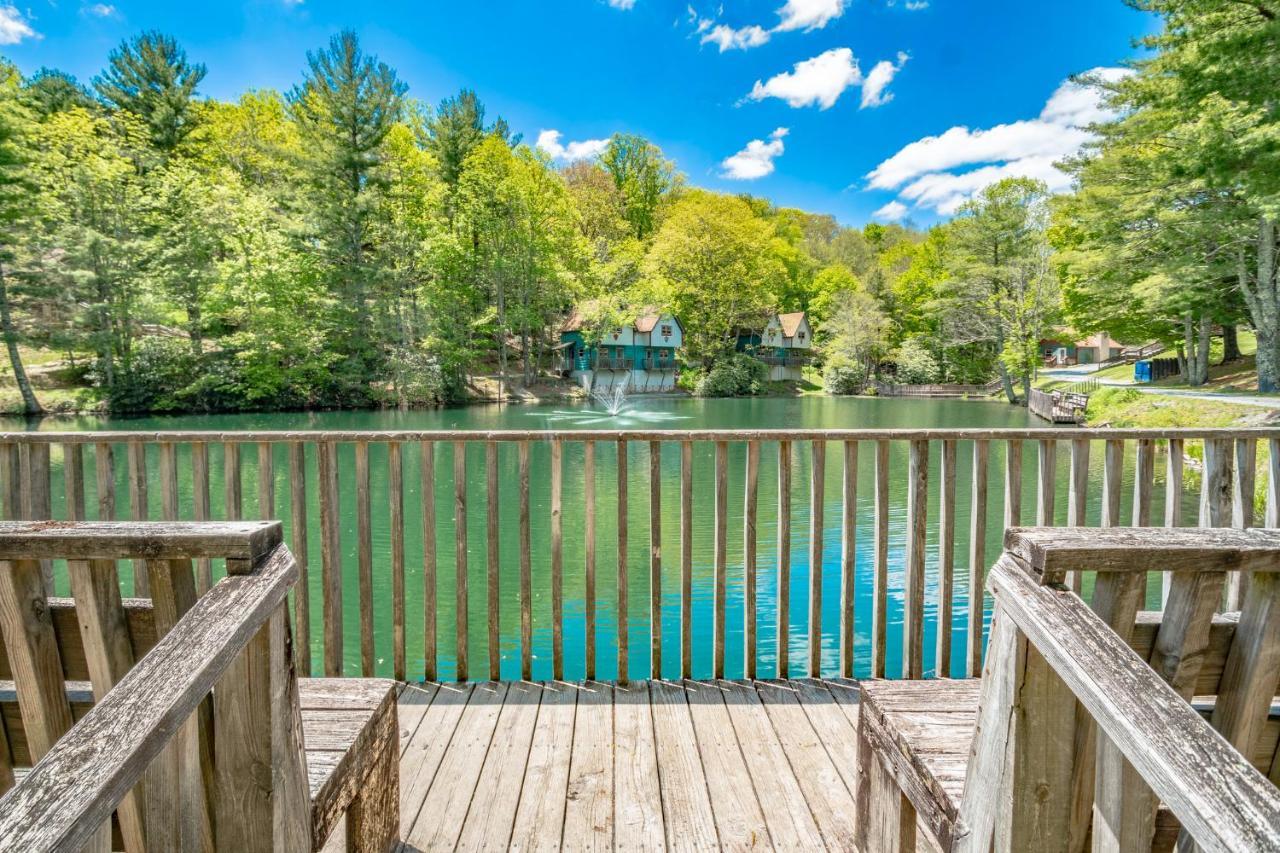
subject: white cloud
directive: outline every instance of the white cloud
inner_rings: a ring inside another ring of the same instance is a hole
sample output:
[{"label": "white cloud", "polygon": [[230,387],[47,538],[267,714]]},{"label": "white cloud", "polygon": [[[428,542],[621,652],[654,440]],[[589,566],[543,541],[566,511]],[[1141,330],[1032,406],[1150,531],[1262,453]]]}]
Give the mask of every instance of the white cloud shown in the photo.
[{"label": "white cloud", "polygon": [[818,105],[824,110],[833,106],[843,92],[851,86],[857,85],[863,80],[857,61],[849,48],[834,48],[810,59],[795,63],[792,72],[783,72],[764,82],[757,80],[747,98],[758,101],[772,96],[784,100],[792,107]]},{"label": "white cloud", "polygon": [[636,0],[607,0],[609,6],[616,9],[623,10],[629,10],[634,7]]},{"label": "white cloud", "polygon": [[[1070,179],[1053,164],[1075,154],[1095,137],[1086,128],[1093,123],[1107,121],[1116,117],[1102,104],[1102,95],[1097,89],[1067,80],[1054,91],[1037,118],[1020,120],[978,130],[956,125],[943,133],[912,142],[875,167],[867,176],[867,189],[896,190],[899,202],[911,202],[915,208],[933,210],[942,215],[951,215],[968,199],[987,186],[1006,177],[1025,176],[1044,181],[1052,193],[1069,189]],[[1096,68],[1083,77],[1112,82],[1130,72],[1118,68]]]},{"label": "white cloud", "polygon": [[87,15],[102,18],[114,18],[119,17],[119,11],[114,5],[102,3],[96,3],[82,7],[82,12]]},{"label": "white cloud", "polygon": [[577,141],[570,141],[567,145],[560,142],[561,132],[557,130],[541,130],[536,141],[536,147],[544,151],[555,160],[570,161],[594,158],[600,154],[608,145],[609,139],[600,139]]},{"label": "white cloud", "polygon": [[784,6],[777,11],[782,21],[773,29],[777,32],[800,30],[807,32],[825,27],[827,23],[843,14],[847,0],[787,0]]},{"label": "white cloud", "polygon": [[920,11],[928,8],[929,4],[928,0],[909,0],[905,4],[905,8],[909,11]]},{"label": "white cloud", "polygon": [[896,200],[889,202],[877,210],[872,214],[873,218],[889,222],[898,222],[905,218],[908,213],[908,207],[904,204]]},{"label": "white cloud", "polygon": [[789,132],[788,128],[779,127],[770,134],[767,141],[756,139],[749,142],[744,149],[722,161],[721,177],[738,180],[754,180],[771,174],[775,168],[774,160],[783,154],[785,149],[783,139]]},{"label": "white cloud", "polygon": [[0,45],[10,45],[17,44],[28,38],[41,38],[15,6],[11,5],[0,5]]},{"label": "white cloud", "polygon": [[724,24],[712,26],[710,21],[704,20],[699,22],[699,30],[702,34],[701,44],[713,43],[719,46],[719,52],[723,53],[728,50],[739,49],[745,50],[765,44],[769,41],[769,32],[758,26],[754,25],[746,26],[736,30]]},{"label": "white cloud", "polygon": [[878,62],[866,76],[862,86],[861,108],[877,107],[889,102],[893,97],[892,93],[886,92],[887,87],[909,59],[908,54],[899,51],[896,63],[886,60]]}]

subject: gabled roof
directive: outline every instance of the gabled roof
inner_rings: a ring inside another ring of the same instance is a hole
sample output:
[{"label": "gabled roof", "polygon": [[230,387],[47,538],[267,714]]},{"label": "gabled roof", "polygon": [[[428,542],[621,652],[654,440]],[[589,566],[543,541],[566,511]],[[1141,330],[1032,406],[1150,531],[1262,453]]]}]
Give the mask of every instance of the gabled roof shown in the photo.
[{"label": "gabled roof", "polygon": [[[654,306],[646,306],[632,324],[637,332],[644,334],[651,333],[663,316],[671,316]],[[562,328],[562,332],[568,332],[581,331],[584,324],[584,318],[582,312],[576,307],[567,318]],[[672,316],[673,322],[680,326],[678,319]]]},{"label": "gabled roof", "polygon": [[786,337],[794,337],[798,331],[802,321],[805,319],[805,312],[801,311],[784,314],[779,314],[778,317],[782,330],[782,334]]}]

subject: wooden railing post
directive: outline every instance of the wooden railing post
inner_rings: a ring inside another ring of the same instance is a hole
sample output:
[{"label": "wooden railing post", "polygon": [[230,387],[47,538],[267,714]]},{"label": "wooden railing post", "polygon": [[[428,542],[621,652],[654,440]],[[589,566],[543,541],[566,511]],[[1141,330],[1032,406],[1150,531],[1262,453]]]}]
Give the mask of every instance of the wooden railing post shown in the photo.
[{"label": "wooden railing post", "polygon": [[373,593],[373,555],[371,517],[371,502],[368,442],[358,440],[354,445],[356,492],[357,560],[360,629],[361,670],[364,677],[373,677],[375,667]]},{"label": "wooden railing post", "polygon": [[886,671],[887,645],[888,544],[889,522],[889,477],[890,443],[886,440],[878,440],[876,444],[876,452],[874,469],[875,481],[874,503],[875,507],[872,624],[871,677],[884,678]]},{"label": "wooden railing post", "polygon": [[[1070,465],[1071,469],[1069,484],[1067,525],[1071,527],[1085,526],[1087,522],[1087,501],[1089,478],[1090,441],[1086,439],[1073,439],[1071,443]],[[1083,590],[1083,573],[1077,570],[1069,573],[1067,582],[1071,589],[1078,594]]]},{"label": "wooden railing post", "polygon": [[499,502],[498,445],[494,442],[485,442],[486,475],[486,602],[488,669],[490,680],[496,681],[501,679],[500,619],[501,615],[501,601],[499,551]]},{"label": "wooden railing post", "polygon": [[[532,679],[532,565],[530,503],[530,447],[528,442],[521,442],[519,446],[519,497],[520,585],[521,677],[525,680]],[[589,621],[587,634],[589,678],[594,676],[594,626]],[[592,534],[588,564],[589,572],[594,572],[594,543]],[[588,585],[588,608],[593,609],[594,585],[593,580]],[[593,495],[589,491],[587,504],[594,529]],[[588,447],[588,457],[593,456],[593,447]],[[592,481],[591,492],[595,488]]]},{"label": "wooden railing post", "polygon": [[[204,442],[194,442],[191,446],[193,520],[201,521],[210,520],[210,494],[208,444]],[[206,557],[196,561],[197,587],[199,594],[207,592],[212,585],[212,561]],[[301,641],[305,635],[300,621],[300,645],[309,649],[309,645]],[[305,583],[301,583],[299,588],[305,592],[308,588]],[[301,553],[305,554],[305,543]]]},{"label": "wooden railing post", "polygon": [[[389,519],[391,542],[393,672],[395,680],[404,681],[407,675],[406,646],[405,566],[402,445],[398,441],[388,444],[388,483]],[[300,562],[299,589],[305,590],[305,562]],[[299,634],[301,644],[302,630]]]},{"label": "wooden railing post", "polygon": [[[127,456],[130,512],[132,520],[138,521],[149,519],[148,500],[148,484],[146,446],[139,441],[128,443]],[[133,560],[133,587],[135,596],[149,597],[148,577],[142,560]]]},{"label": "wooden railing post", "polygon": [[727,534],[728,446],[726,442],[715,442],[713,539],[713,678],[724,679],[726,626],[725,622],[727,587]]},{"label": "wooden railing post", "polygon": [[553,439],[550,446],[550,579],[551,589],[553,677],[557,680],[563,679],[563,590],[562,507],[563,457],[562,442]]},{"label": "wooden railing post", "polygon": [[[420,446],[420,490],[423,539],[423,621],[424,677],[428,682],[438,679],[437,649],[437,567],[435,483],[435,444],[431,441],[421,441]],[[527,467],[527,446],[522,446],[522,466]],[[522,480],[527,480],[522,467]]]},{"label": "wooden railing post", "polygon": [[826,446],[824,441],[813,441],[811,447],[809,572],[809,605],[808,609],[809,633],[809,658],[808,675],[813,678],[821,678],[822,628],[822,597],[824,540],[824,517],[825,503],[824,499]]},{"label": "wooden railing post", "polygon": [[[843,445],[844,459],[842,478],[841,577],[839,636],[840,660],[840,675],[846,678],[852,678],[854,674],[854,638],[856,623],[855,603],[856,565],[857,491],[858,445],[857,441],[845,441]],[[754,506],[751,523],[754,527]],[[754,669],[748,678],[754,678]]]},{"label": "wooden railing post", "polygon": [[918,679],[923,677],[924,598],[929,446],[928,441],[912,441],[909,449],[907,521],[907,546],[904,599],[903,678]]},{"label": "wooden railing post", "polygon": [[[299,579],[294,592],[294,611],[297,630],[296,650],[298,654],[297,666],[300,677],[310,677],[311,672],[310,627],[310,601],[308,567],[308,529],[305,445],[301,442],[290,442],[289,449],[291,531],[291,548],[299,569]],[[197,587],[202,594],[206,589],[198,578]],[[198,577],[201,570],[198,562],[197,571]]]},{"label": "wooden railing post", "polygon": [[748,441],[745,472],[744,507],[744,677],[749,680],[755,680],[757,672],[757,552],[758,540],[757,536],[758,488],[760,456],[760,445],[758,441]]},{"label": "wooden railing post", "polygon": [[455,548],[455,654],[456,668],[455,679],[460,682],[468,680],[469,673],[468,658],[468,579],[467,491],[466,470],[466,441],[453,441],[454,526]]},{"label": "wooden railing post", "polygon": [[777,555],[777,584],[776,645],[777,669],[776,678],[789,678],[791,547],[791,513],[790,509],[792,469],[791,442],[781,439],[778,444]]},{"label": "wooden railing post", "polygon": [[616,441],[617,455],[617,603],[616,607],[617,621],[617,678],[619,684],[626,685],[629,680],[628,565],[627,555],[628,539],[628,501],[627,490],[629,486],[628,473],[627,442],[624,438]]},{"label": "wooden railing post", "polygon": [[327,441],[317,445],[321,523],[321,542],[324,642],[324,670],[326,677],[342,676],[343,664],[343,615],[342,604],[343,584],[340,543],[339,506],[339,478],[336,443]]},{"label": "wooden railing post", "polygon": [[971,514],[969,538],[969,557],[967,637],[965,676],[970,678],[977,677],[982,666],[984,616],[985,612],[985,575],[986,565],[985,550],[988,486],[989,441],[980,439],[973,442],[971,496]]},{"label": "wooden railing post", "polygon": [[680,576],[681,676],[685,678],[692,678],[692,573],[693,517],[692,441],[681,441],[681,465],[680,532],[681,545]]},{"label": "wooden railing post", "polygon": [[649,463],[650,554],[649,575],[650,594],[649,609],[650,635],[650,672],[652,679],[662,678],[662,586],[661,477],[661,442],[649,441]]}]

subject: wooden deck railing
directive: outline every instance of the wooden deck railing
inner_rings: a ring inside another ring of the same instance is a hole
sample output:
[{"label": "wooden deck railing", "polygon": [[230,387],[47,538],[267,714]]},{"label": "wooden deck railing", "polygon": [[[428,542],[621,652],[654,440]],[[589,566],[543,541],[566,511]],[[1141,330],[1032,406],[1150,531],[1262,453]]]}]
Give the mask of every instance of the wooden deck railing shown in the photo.
[{"label": "wooden deck railing", "polygon": [[[597,625],[605,612],[616,617],[617,678],[627,680],[633,643],[648,644],[649,674],[669,676],[724,676],[729,615],[742,612],[742,648],[728,653],[746,677],[767,676],[757,664],[771,656],[781,674],[853,675],[856,638],[874,676],[890,675],[890,618],[901,612],[903,677],[926,674],[925,619],[936,620],[932,655],[943,674],[976,674],[980,670],[988,539],[1019,523],[1118,526],[1254,526],[1255,461],[1261,456],[1269,474],[1265,526],[1277,526],[1280,430],[1056,430],[1052,429],[406,432],[136,432],[0,434],[0,509],[6,518],[283,518],[301,577],[294,603],[299,648],[312,650],[326,675],[343,675],[344,643],[359,648],[360,670],[373,675],[381,656],[396,679],[408,678],[407,638],[424,653],[420,676],[436,680],[442,655],[454,652],[457,679],[502,675],[502,646],[518,648],[520,677],[532,676],[535,630],[549,639],[550,676],[562,677],[567,653],[597,676]],[[693,670],[695,570],[695,512],[711,516],[706,547],[712,654],[707,671]],[[583,647],[565,648],[566,577],[572,572],[571,605],[584,621]],[[1184,459],[1191,450],[1203,461],[1198,521],[1184,476]],[[838,618],[823,620],[824,572],[839,572]],[[760,601],[756,585],[765,558],[776,565],[776,605]],[[374,551],[373,506],[385,513],[386,552]],[[791,608],[791,580],[807,575],[807,608]],[[455,611],[453,649],[437,635],[438,616]],[[518,562],[518,590],[500,590],[502,562]],[[197,559],[198,589],[207,590],[214,576],[209,559]],[[436,595],[444,572],[453,574],[454,599],[444,604]],[[855,585],[870,575],[870,606],[855,605]],[[318,555],[308,542],[308,518],[319,513]],[[375,608],[374,585],[390,589],[390,611]],[[546,553],[533,553],[533,525],[546,534]],[[516,539],[518,556],[498,548],[503,530]],[[422,610],[408,614],[406,587],[411,582]],[[953,623],[967,634],[953,661]],[[135,590],[148,594],[147,572],[136,571]],[[823,646],[838,650],[838,661],[823,667]],[[607,585],[597,575],[598,563],[617,573]],[[472,601],[468,588],[478,577],[486,592]],[[478,464],[484,479],[468,485],[468,469]],[[484,620],[488,632],[470,633],[470,619]],[[298,667],[310,675],[312,655],[301,654]],[[613,481],[596,475],[603,454]],[[663,612],[678,637],[663,637]],[[647,543],[646,558],[637,559],[636,538]],[[566,538],[565,517],[571,510],[576,527]],[[392,646],[375,648],[375,628]],[[86,478],[97,506],[86,508]],[[730,483],[730,456],[742,480]],[[343,606],[354,588],[359,606]],[[63,483],[50,477],[61,461]],[[598,581],[613,599],[601,601]],[[221,480],[221,500],[209,492]],[[318,563],[319,584],[308,580]]]},{"label": "wooden deck railing", "polygon": [[[1280,533],[1269,531],[1060,531],[1038,529],[1010,531],[1006,551],[990,573],[996,607],[954,850],[1011,850],[1080,850],[1091,831],[1093,850],[1150,851],[1157,831],[1157,806],[1163,803],[1182,826],[1178,849],[1225,851],[1280,849],[1280,793],[1274,785],[1277,763],[1268,760],[1271,781],[1251,763],[1275,696],[1280,651]],[[1206,689],[1200,672],[1226,575],[1251,577],[1220,678]],[[1144,573],[1156,568],[1172,571],[1174,578],[1148,661],[1131,647]],[[1089,605],[1061,583],[1067,574],[1087,568],[1099,574]],[[1189,699],[1217,694],[1208,722],[1194,709]]]},{"label": "wooden deck railing", "polygon": [[[0,619],[31,769],[0,801],[0,848],[7,850],[112,850],[112,812],[118,815],[122,841],[128,850],[214,849],[223,850],[310,850],[311,813],[286,599],[299,573],[276,522],[199,525],[48,524],[0,523]],[[156,639],[147,652],[120,594],[115,560],[142,560],[149,575]],[[75,602],[46,598],[39,560],[68,559]],[[191,560],[225,559],[229,574],[197,597]],[[90,681],[96,703],[72,726],[72,681]],[[11,744],[6,740],[0,775],[5,789],[14,785]]]}]

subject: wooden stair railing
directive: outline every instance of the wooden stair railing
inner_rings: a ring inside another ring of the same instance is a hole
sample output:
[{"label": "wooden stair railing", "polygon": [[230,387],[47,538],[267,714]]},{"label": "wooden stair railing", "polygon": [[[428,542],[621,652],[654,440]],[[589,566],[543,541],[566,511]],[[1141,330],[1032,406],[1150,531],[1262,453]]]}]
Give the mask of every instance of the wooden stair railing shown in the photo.
[{"label": "wooden stair railing", "polygon": [[[860,726],[859,826],[865,850],[913,850],[917,813],[947,851],[1149,851],[1172,846],[1156,832],[1176,818],[1179,850],[1280,850],[1280,762],[1270,761],[1269,778],[1251,763],[1272,713],[1280,667],[1280,532],[1252,530],[1034,529],[1009,530],[1005,550],[988,576],[995,608],[976,712],[950,703],[948,695],[974,698],[973,682],[902,684],[864,682]],[[1247,576],[1242,605],[1216,685],[1205,685],[1201,668],[1223,618],[1214,616],[1231,572]],[[1146,571],[1171,571],[1169,598],[1154,636],[1139,655],[1133,642]],[[1069,573],[1097,572],[1090,604],[1064,584]],[[962,785],[948,775],[964,753]],[[945,730],[963,745],[938,745]],[[1207,721],[1190,700],[1213,707]]]},{"label": "wooden stair railing", "polygon": [[[300,572],[276,522],[177,523],[43,522],[0,523],[0,627],[5,637],[0,676],[12,677],[12,693],[0,691],[0,705],[8,716],[15,694],[18,716],[0,727],[0,850],[159,850],[309,851],[325,840],[313,838],[312,787],[331,786],[332,773],[309,785],[302,716],[289,624],[288,595]],[[398,811],[358,816],[379,838],[371,841],[350,825],[355,849],[386,850],[397,832]],[[116,559],[141,560],[148,576],[151,600],[120,598]],[[47,598],[39,561],[65,559],[74,599]],[[397,790],[380,752],[341,763],[366,768],[354,787],[376,778]],[[225,560],[227,575],[197,596],[193,560]],[[365,741],[387,740],[395,774],[394,701],[373,718],[391,721]],[[334,804],[358,811],[363,797],[329,797],[315,819],[326,836]],[[14,758],[32,767],[15,779]],[[325,681],[307,691],[324,701]],[[366,705],[388,704],[381,696],[371,696]],[[113,847],[113,813],[119,834]]]}]

